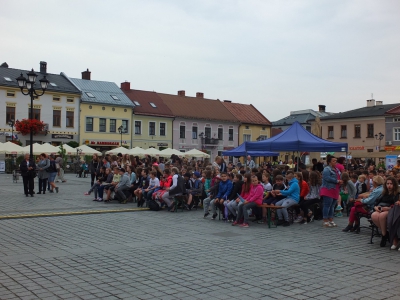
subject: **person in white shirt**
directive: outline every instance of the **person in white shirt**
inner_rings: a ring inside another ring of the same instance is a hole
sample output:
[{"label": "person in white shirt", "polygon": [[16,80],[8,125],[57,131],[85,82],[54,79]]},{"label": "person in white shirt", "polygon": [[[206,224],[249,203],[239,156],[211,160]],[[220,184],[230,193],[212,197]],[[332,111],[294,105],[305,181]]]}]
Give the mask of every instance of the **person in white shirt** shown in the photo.
[{"label": "person in white shirt", "polygon": [[[158,190],[159,190],[160,186],[160,182],[158,178],[157,177],[157,172],[155,171],[151,171],[150,174],[149,186],[146,190],[145,188],[146,196],[146,205],[152,198],[152,194]],[[148,205],[147,206],[148,208]]]}]

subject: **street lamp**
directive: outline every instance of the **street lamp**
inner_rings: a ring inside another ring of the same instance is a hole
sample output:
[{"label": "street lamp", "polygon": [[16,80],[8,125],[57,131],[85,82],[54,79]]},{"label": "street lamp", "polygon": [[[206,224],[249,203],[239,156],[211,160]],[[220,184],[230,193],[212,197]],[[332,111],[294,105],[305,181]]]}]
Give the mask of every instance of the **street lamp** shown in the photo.
[{"label": "street lamp", "polygon": [[[32,121],[33,117],[33,104],[34,96],[42,96],[45,92],[48,86],[49,82],[46,78],[46,76],[44,76],[40,81],[39,79],[40,84],[41,92],[37,92],[34,87],[36,80],[38,76],[34,71],[33,68],[31,71],[26,74],[27,78],[24,77],[22,73],[21,74],[18,78],[16,78],[19,87],[23,95],[29,95],[30,97],[31,102],[30,113],[30,118]],[[33,132],[34,131],[30,130],[30,161],[33,161]],[[24,90],[28,90],[25,94]]]},{"label": "street lamp", "polygon": [[12,129],[12,137],[11,135],[12,139],[12,143],[13,141],[13,133],[14,121],[12,118],[8,123],[8,124]]},{"label": "street lamp", "polygon": [[122,146],[122,135],[124,132],[124,127],[121,125],[118,129],[119,134],[120,132],[121,138],[121,148]]},{"label": "street lamp", "polygon": [[379,140],[379,152],[381,149],[381,141],[384,137],[384,136],[380,131],[379,134],[375,134],[376,141],[377,140]]}]

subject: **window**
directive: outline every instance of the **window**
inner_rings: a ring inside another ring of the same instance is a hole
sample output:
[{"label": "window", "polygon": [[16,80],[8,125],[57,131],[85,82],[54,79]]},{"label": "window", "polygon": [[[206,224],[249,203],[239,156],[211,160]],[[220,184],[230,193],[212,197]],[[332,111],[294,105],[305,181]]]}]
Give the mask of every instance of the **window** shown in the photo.
[{"label": "window", "polygon": [[400,141],[400,128],[393,128],[394,137],[394,141]]},{"label": "window", "polygon": [[354,138],[361,138],[361,125],[359,124],[355,124],[354,127]]},{"label": "window", "polygon": [[266,127],[262,127],[262,130],[265,131],[266,129]]},{"label": "window", "polygon": [[341,125],[341,138],[347,138],[347,125]]},{"label": "window", "polygon": [[10,79],[12,78],[7,77],[4,77],[5,80],[9,82],[13,81]]},{"label": "window", "polygon": [[223,128],[218,128],[218,138],[219,140],[223,140]]},{"label": "window", "polygon": [[56,127],[60,127],[61,125],[61,110],[53,110],[53,126]]},{"label": "window", "polygon": [[111,95],[112,99],[117,100],[121,100],[115,95]]},{"label": "window", "polygon": [[245,129],[249,129],[249,126],[245,126]]},{"label": "window", "polygon": [[74,97],[67,97],[67,103],[73,103],[74,101]]},{"label": "window", "polygon": [[373,138],[374,136],[374,124],[367,124],[367,138]]},{"label": "window", "polygon": [[9,97],[15,97],[15,91],[8,90],[7,92],[6,90],[6,96]]},{"label": "window", "polygon": [[205,127],[205,137],[207,138],[211,138],[211,128],[209,127]]},{"label": "window", "polygon": [[11,107],[7,106],[6,109],[6,123],[7,123],[12,120],[13,121],[15,121],[15,107]]},{"label": "window", "polygon": [[66,127],[71,128],[75,127],[74,126],[74,111],[66,111]]},{"label": "window", "polygon": [[160,136],[165,136],[166,134],[166,123],[160,123]]},{"label": "window", "polygon": [[137,101],[133,101],[133,102],[136,106],[140,106],[140,103]]},{"label": "window", "polygon": [[110,126],[109,131],[112,132],[116,132],[116,119],[110,119]]},{"label": "window", "polygon": [[100,118],[99,121],[99,131],[102,132],[106,132],[106,119],[104,118]]},{"label": "window", "polygon": [[332,126],[328,126],[328,139],[333,139],[334,137],[334,127]]},{"label": "window", "polygon": [[149,122],[149,135],[155,135],[156,126],[155,122]]},{"label": "window", "polygon": [[249,141],[251,141],[251,135],[249,134],[243,134],[243,140],[244,142]]},{"label": "window", "polygon": [[185,138],[185,125],[180,125],[180,138],[183,139]]},{"label": "window", "polygon": [[233,141],[233,128],[229,128],[229,141]]},{"label": "window", "polygon": [[400,118],[393,118],[393,122],[400,122]]},{"label": "window", "polygon": [[[40,109],[38,108],[34,108],[33,111],[33,119],[39,120],[40,122]],[[32,119],[31,116],[31,110],[32,109],[28,108],[29,113],[28,114],[28,118],[31,119]]]},{"label": "window", "polygon": [[311,126],[306,126],[306,130],[309,132],[311,132]]},{"label": "window", "polygon": [[54,83],[55,82],[50,82],[50,85],[56,87],[58,85]]},{"label": "window", "polygon": [[86,117],[86,131],[93,131],[93,118],[91,117]]},{"label": "window", "polygon": [[140,135],[141,133],[141,121],[135,121],[135,134]]},{"label": "window", "polygon": [[122,124],[123,128],[124,131],[122,132],[127,133],[129,132],[128,128],[129,130],[128,125],[129,124],[128,120],[122,120]]},{"label": "window", "polygon": [[154,108],[158,108],[157,107],[154,103],[150,102],[149,104]]},{"label": "window", "polygon": [[53,95],[53,101],[55,101],[59,102],[60,100],[60,96],[56,95]]},{"label": "window", "polygon": [[88,92],[86,92],[86,95],[90,98],[95,98],[95,97],[92,93]]},{"label": "window", "polygon": [[198,127],[196,126],[192,126],[192,139],[197,139],[198,133]]}]

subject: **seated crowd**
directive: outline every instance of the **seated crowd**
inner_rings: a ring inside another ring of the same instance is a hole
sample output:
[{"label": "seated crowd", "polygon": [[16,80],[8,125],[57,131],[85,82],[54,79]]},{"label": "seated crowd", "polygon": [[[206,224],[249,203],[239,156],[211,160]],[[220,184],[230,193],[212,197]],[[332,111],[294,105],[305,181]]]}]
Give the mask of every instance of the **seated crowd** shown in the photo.
[{"label": "seated crowd", "polygon": [[[250,216],[254,218],[253,222],[264,223],[275,220],[276,225],[289,226],[293,223],[308,224],[316,218],[323,219],[323,227],[336,227],[333,217],[343,217],[343,211],[347,211],[349,218],[348,225],[341,231],[348,232],[359,232],[360,224],[360,217],[366,217],[379,228],[382,237],[381,244],[383,248],[389,240],[392,249],[398,249],[400,232],[400,204],[398,180],[400,176],[399,168],[387,171],[381,167],[377,170],[373,164],[366,166],[352,162],[345,166],[345,159],[328,156],[325,165],[313,159],[313,166],[308,169],[303,163],[298,166],[266,163],[258,168],[251,168],[240,165],[226,164],[220,156],[212,164],[207,161],[184,160],[174,155],[168,162],[148,157],[144,160],[127,155],[111,157],[107,156],[102,159],[95,156],[88,169],[92,179],[91,187],[85,195],[95,194],[93,201],[108,202],[115,200],[124,203],[136,201],[138,207],[145,206],[157,210],[164,207],[171,212],[176,211],[178,204],[188,211],[202,206],[205,219],[211,214],[211,219],[215,220],[220,212],[223,220],[232,222],[232,226],[249,227]],[[272,209],[272,217],[268,221],[267,208]],[[181,201],[174,201],[175,197],[180,197]]]}]

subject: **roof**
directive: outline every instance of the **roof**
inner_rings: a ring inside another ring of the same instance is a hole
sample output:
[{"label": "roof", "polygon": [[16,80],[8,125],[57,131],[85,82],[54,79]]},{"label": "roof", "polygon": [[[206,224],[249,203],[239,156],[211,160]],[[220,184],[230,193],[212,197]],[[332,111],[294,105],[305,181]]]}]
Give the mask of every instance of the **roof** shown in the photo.
[{"label": "roof", "polygon": [[156,93],[159,95],[175,116],[186,118],[201,119],[203,120],[231,122],[238,123],[239,121],[222,103],[221,101],[195,97],[181,96],[168,94]]},{"label": "roof", "polygon": [[[58,74],[44,73],[36,72],[38,75],[35,86],[40,87],[39,80],[45,76],[50,83],[46,91],[51,92],[69,93],[76,94],[80,94],[80,91],[64,77]],[[0,86],[10,87],[15,88],[19,88],[16,78],[23,74],[23,76],[27,78],[27,74],[29,70],[16,69],[4,67],[0,67]],[[7,80],[6,78],[10,79],[11,81]]]},{"label": "roof", "polygon": [[296,122],[298,122],[301,124],[305,124],[309,122],[310,120],[314,120],[315,118],[316,117],[312,114],[310,113],[307,113],[303,114],[297,114],[288,116],[277,121],[272,122],[272,125],[275,126],[287,126],[291,125]]},{"label": "roof", "polygon": [[397,106],[386,111],[387,114],[392,114],[399,115],[400,113],[400,105]]},{"label": "roof", "polygon": [[271,131],[271,137],[273,137],[281,133],[282,131],[283,133],[283,130],[279,128],[272,128]]},{"label": "roof", "polygon": [[[131,101],[119,87],[116,83],[112,82],[102,81],[89,80],[73,78],[69,78],[64,73],[64,76],[70,80],[74,85],[82,91],[81,97],[81,101],[85,103],[105,104],[115,106],[122,106],[135,107]],[[113,96],[117,98],[113,100]]]},{"label": "roof", "polygon": [[351,118],[368,117],[382,116],[389,110],[400,105],[397,103],[395,104],[378,105],[372,106],[368,106],[348,111],[344,112],[337,113],[329,116],[323,117],[321,117],[321,120],[343,119]]},{"label": "roof", "polygon": [[251,104],[250,105],[246,104],[237,103],[233,103],[229,101],[223,101],[222,104],[242,123],[244,123],[262,125],[272,125],[270,121],[262,114]]},{"label": "roof", "polygon": [[[172,117],[174,116],[169,108],[158,95],[156,92],[136,90],[122,90],[126,95],[135,105],[135,112],[134,110],[135,115],[146,115],[166,117]],[[134,103],[137,102],[138,104]]]}]

